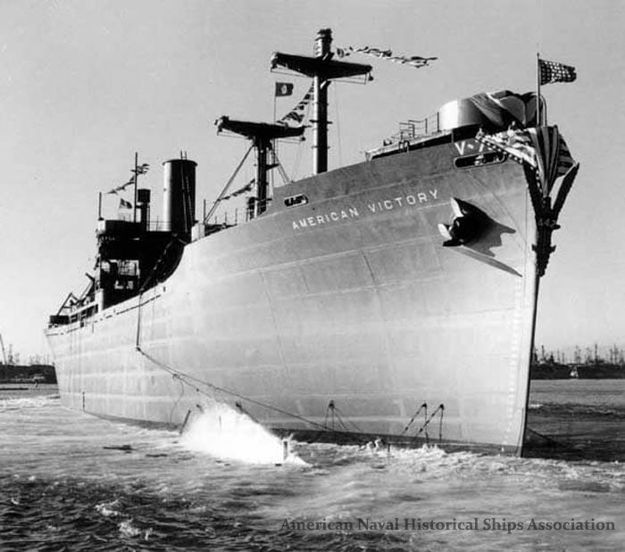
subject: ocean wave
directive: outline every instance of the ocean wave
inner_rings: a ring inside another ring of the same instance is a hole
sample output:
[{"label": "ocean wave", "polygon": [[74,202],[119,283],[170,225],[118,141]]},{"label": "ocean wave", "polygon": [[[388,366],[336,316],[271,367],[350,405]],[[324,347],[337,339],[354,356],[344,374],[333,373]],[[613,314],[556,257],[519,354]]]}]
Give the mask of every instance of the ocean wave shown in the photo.
[{"label": "ocean wave", "polygon": [[57,394],[51,394],[49,395],[41,395],[30,397],[0,398],[0,412],[8,410],[19,410],[31,408],[40,408],[46,406],[58,404],[61,397]]},{"label": "ocean wave", "polygon": [[572,403],[552,403],[547,402],[543,403],[538,403],[530,404],[529,409],[539,414],[558,415],[566,415],[572,417],[581,417],[585,418],[594,417],[610,417],[620,419],[625,418],[625,408],[619,406],[600,404],[595,405]]}]

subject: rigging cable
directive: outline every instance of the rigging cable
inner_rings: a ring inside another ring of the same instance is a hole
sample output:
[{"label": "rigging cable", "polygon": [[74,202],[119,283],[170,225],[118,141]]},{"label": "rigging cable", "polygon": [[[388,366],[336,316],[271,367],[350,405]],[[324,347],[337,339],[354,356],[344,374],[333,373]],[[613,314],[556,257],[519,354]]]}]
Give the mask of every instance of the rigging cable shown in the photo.
[{"label": "rigging cable", "polygon": [[179,379],[200,393],[212,398],[208,393],[203,393],[200,389],[196,387],[197,384],[205,386],[215,391],[238,398],[260,407],[277,412],[286,416],[294,418],[324,430],[329,430],[330,428],[301,416],[251,398],[231,390],[200,379],[194,376],[185,373],[157,360],[142,349],[140,345],[136,345],[136,350],[142,355],[156,365]]},{"label": "rigging cable", "polygon": [[[268,410],[296,419],[317,428],[322,432],[341,433],[347,433],[352,438],[362,442],[367,441],[350,431],[343,420],[337,412],[337,418],[346,431],[341,432],[329,427],[325,423],[321,424],[305,417],[282,409],[246,396],[229,389],[219,386],[181,371],[167,364],[156,359],[142,349],[140,342],[140,329],[138,325],[137,332],[137,342],[135,348],[137,352],[158,367],[169,373],[182,384],[186,384],[198,393],[215,400],[214,392],[220,393],[234,397]],[[236,407],[254,420],[253,416],[242,407],[239,402],[235,402]],[[197,385],[204,386],[214,393],[209,393],[201,390]],[[349,422],[356,428],[359,433],[363,433],[353,422]],[[140,314],[142,304],[140,302],[138,309]]]},{"label": "rigging cable", "polygon": [[407,425],[405,427],[400,435],[404,435],[410,427],[422,409],[424,409],[424,422],[427,421],[427,404],[425,401],[417,410],[411,418]]},{"label": "rigging cable", "polygon": [[226,193],[252,150],[254,147],[253,143],[249,148],[231,176],[213,204],[211,208],[203,221],[205,225],[210,219],[210,218],[216,210],[220,203],[222,198]]},{"label": "rigging cable", "polygon": [[439,428],[439,441],[442,440],[442,420],[444,412],[444,404],[440,404],[438,408],[434,410],[430,416],[421,427],[414,437],[416,439],[425,429],[426,433],[426,441],[427,439],[427,427],[439,410],[441,411],[440,419],[441,417]]},{"label": "rigging cable", "polygon": [[337,146],[338,152],[338,165],[343,167],[342,156],[342,150],[341,133],[340,120],[339,116],[340,110],[338,100],[338,96],[337,87],[335,83],[334,90],[334,99],[336,123]]}]

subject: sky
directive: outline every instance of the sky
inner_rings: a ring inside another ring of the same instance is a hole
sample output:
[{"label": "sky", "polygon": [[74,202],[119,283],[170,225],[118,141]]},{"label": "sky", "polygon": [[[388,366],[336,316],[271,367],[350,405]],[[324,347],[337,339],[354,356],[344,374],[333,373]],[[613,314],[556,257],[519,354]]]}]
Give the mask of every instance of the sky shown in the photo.
[{"label": "sky", "polygon": [[[0,0],[0,156],[0,334],[25,358],[48,353],[42,330],[69,291],[82,291],[94,262],[98,194],[128,181],[136,152],[152,168],[139,184],[152,188],[157,215],[162,184],[161,163],[184,152],[197,163],[198,212],[203,198],[214,199],[247,149],[245,141],[217,136],[213,122],[220,115],[253,120],[272,120],[274,107],[273,91],[275,81],[295,82],[294,96],[276,100],[278,117],[287,113],[307,90],[308,81],[269,72],[271,52],[311,54],[317,30],[332,27],[335,47],[374,46],[401,54],[439,57],[429,68],[415,69],[366,57],[352,60],[373,65],[374,80],[366,85],[335,83],[330,88],[330,168],[363,161],[364,153],[395,132],[399,121],[432,115],[443,103],[482,91],[532,91],[536,85],[536,54],[577,67],[577,82],[543,86],[550,123],[557,123],[581,169],[560,219],[562,228],[553,235],[557,249],[542,280],[536,341],[554,349],[596,343],[625,345],[625,252],[623,222],[625,195],[620,166],[625,150],[625,55],[625,1],[396,0],[264,0]],[[290,178],[302,178],[312,171],[311,139],[300,144],[280,144],[280,155]],[[105,195],[104,210],[110,217],[116,212],[116,199]],[[254,175],[251,164],[243,169],[242,184]]]}]

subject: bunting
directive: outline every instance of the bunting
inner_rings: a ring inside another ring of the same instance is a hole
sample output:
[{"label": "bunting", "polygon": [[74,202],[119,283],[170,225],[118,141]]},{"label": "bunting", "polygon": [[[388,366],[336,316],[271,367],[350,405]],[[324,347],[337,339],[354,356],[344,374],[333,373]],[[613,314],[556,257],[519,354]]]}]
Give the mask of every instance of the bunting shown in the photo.
[{"label": "bunting", "polygon": [[481,130],[476,137],[478,141],[498,151],[506,153],[519,163],[525,163],[535,169],[542,188],[543,195],[547,196],[550,192],[557,177],[565,175],[575,163],[565,142],[558,130],[557,126],[529,128],[522,130],[509,130],[492,135],[487,135]]},{"label": "bunting", "polygon": [[133,207],[132,203],[123,199],[124,198],[120,198],[120,202],[119,207],[121,209],[132,209]]},{"label": "bunting", "polygon": [[112,189],[107,192],[104,193],[108,194],[112,194],[117,195],[118,191],[123,191],[129,186],[133,185],[134,183],[134,178],[133,176],[130,180],[123,184]]},{"label": "bunting", "polygon": [[136,172],[136,174],[145,174],[148,172],[149,168],[149,164],[145,163],[142,164],[137,166],[132,172]]},{"label": "bunting", "polygon": [[252,190],[255,181],[253,178],[248,184],[226,196],[221,197],[220,200],[223,201],[231,199],[232,197],[236,197]]},{"label": "bunting", "polygon": [[284,116],[278,121],[282,123],[287,124],[292,121],[299,125],[303,122],[305,115],[305,111],[308,106],[313,98],[313,94],[314,88],[312,84],[306,93],[303,97],[293,109]]},{"label": "bunting", "polygon": [[[534,169],[535,178],[528,179],[528,189],[534,211],[537,228],[536,243],[531,247],[536,253],[536,269],[538,277],[542,277],[545,273],[551,253],[556,249],[552,244],[552,233],[559,228],[558,217],[564,203],[579,169],[579,163],[574,161],[564,140],[560,135],[556,126],[550,127],[546,126],[519,130],[510,130],[492,135],[486,135],[481,130],[476,137],[478,141],[495,150],[505,152],[519,163],[526,164]],[[553,204],[551,195],[556,179],[561,176],[563,177],[557,190]]]},{"label": "bunting", "polygon": [[150,167],[148,163],[144,163],[139,165],[134,169],[130,170],[135,174],[128,181],[123,184],[116,187],[104,193],[107,194],[117,195],[119,191],[124,191],[127,187],[132,186],[135,184],[136,175],[142,175],[147,173]]},{"label": "bunting", "polygon": [[418,68],[428,66],[430,62],[439,59],[435,57],[409,56],[399,55],[393,55],[392,50],[388,49],[384,50],[367,46],[363,47],[356,47],[351,46],[344,48],[336,48],[337,57],[342,58],[347,57],[355,53],[367,55],[381,59],[404,65],[409,65]]}]

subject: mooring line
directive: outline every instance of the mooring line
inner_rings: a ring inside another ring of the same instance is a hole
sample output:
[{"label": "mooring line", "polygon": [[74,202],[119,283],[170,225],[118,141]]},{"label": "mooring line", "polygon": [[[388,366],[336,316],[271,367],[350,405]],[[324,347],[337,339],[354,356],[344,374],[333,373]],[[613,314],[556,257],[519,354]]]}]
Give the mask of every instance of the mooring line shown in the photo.
[{"label": "mooring line", "polygon": [[181,381],[208,397],[213,398],[209,394],[202,391],[190,382],[193,382],[208,387],[213,390],[235,397],[269,410],[272,410],[279,413],[299,420],[311,425],[327,431],[332,431],[328,427],[301,416],[251,398],[236,392],[200,379],[169,366],[155,359],[147,353],[137,344],[136,350],[153,363],[174,376],[178,377]]}]

